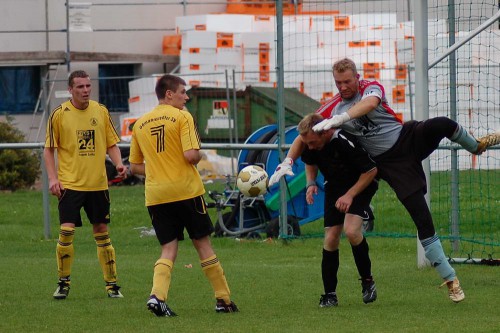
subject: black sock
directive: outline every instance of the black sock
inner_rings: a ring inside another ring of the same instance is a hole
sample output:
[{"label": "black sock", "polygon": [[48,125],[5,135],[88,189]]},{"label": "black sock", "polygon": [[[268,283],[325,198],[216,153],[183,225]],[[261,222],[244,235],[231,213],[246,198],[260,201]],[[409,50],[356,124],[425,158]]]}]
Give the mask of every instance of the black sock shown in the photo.
[{"label": "black sock", "polygon": [[328,251],[323,249],[321,269],[322,269],[322,276],[325,294],[336,291],[337,283],[338,283],[337,274],[339,266],[339,250],[332,251]]},{"label": "black sock", "polygon": [[355,246],[351,245],[352,251],[357,269],[360,276],[363,280],[371,279],[371,261],[369,255],[369,247],[365,237],[362,242]]}]

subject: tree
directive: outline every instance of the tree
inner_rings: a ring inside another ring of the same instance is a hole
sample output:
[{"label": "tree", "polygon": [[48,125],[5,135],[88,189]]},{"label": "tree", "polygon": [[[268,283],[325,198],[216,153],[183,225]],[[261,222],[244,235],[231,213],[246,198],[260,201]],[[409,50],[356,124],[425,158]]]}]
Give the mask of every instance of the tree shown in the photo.
[{"label": "tree", "polygon": [[[28,188],[34,184],[40,172],[40,153],[29,149],[0,149],[0,190],[9,190],[13,191],[24,188]],[[0,143],[20,143],[25,142],[25,136],[19,129],[15,128],[12,122],[12,117],[7,116],[7,121],[0,122]]]}]

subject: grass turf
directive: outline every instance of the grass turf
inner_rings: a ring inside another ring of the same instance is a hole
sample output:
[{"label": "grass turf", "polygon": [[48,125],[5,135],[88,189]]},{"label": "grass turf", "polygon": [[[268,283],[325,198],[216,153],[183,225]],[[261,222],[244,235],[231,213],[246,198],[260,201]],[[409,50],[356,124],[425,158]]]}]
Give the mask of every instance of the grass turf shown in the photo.
[{"label": "grass turf", "polygon": [[[306,238],[286,242],[276,241],[236,240],[232,238],[214,238],[212,242],[225,271],[234,299],[242,312],[232,314],[217,314],[214,310],[213,292],[201,270],[196,253],[189,240],[180,243],[179,253],[174,270],[168,303],[179,316],[175,318],[157,318],[147,311],[145,305],[151,286],[153,265],[161,252],[155,237],[140,237],[139,227],[151,225],[143,203],[142,186],[111,188],[112,210],[111,238],[116,249],[119,280],[125,299],[107,299],[96,255],[96,249],[88,221],[75,234],[75,259],[72,275],[72,287],[68,300],[58,301],[51,298],[57,282],[55,255],[56,238],[58,230],[56,200],[51,198],[52,240],[43,240],[43,218],[40,192],[26,191],[0,194],[0,243],[2,282],[0,286],[0,332],[38,331],[45,332],[59,330],[71,332],[111,331],[118,332],[133,332],[153,330],[175,332],[402,332],[500,332],[497,307],[500,283],[497,266],[455,265],[466,294],[465,302],[456,305],[448,299],[446,288],[438,289],[440,278],[433,269],[416,269],[416,239],[368,237],[379,299],[368,306],[362,303],[361,290],[349,245],[344,238],[341,243],[338,295],[340,304],[337,308],[322,309],[317,306],[322,289],[320,270],[322,239]],[[303,234],[316,234],[321,231],[320,221],[302,227]]]}]

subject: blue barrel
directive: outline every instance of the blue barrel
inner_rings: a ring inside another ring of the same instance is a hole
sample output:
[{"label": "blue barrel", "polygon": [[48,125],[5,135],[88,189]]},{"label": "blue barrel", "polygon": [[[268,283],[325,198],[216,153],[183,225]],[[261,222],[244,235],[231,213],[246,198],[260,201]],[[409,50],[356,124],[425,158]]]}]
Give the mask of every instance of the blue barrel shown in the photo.
[{"label": "blue barrel", "polygon": [[[324,200],[323,177],[320,172],[317,179],[318,187],[318,195],[315,197],[314,204],[308,205],[305,198],[306,194],[305,186],[306,184],[305,165],[299,157],[294,163],[293,168],[294,176],[285,176],[287,187],[287,215],[296,217],[301,225],[323,217],[324,205]],[[279,154],[277,150],[244,150],[240,151],[238,158],[239,169],[247,165],[256,164],[264,167],[268,174],[272,175],[277,166],[281,162],[279,159]],[[279,143],[276,125],[269,125],[261,128],[251,134],[245,143],[266,143],[275,144]],[[265,196],[265,203],[271,217],[272,218],[279,216],[280,202],[279,184],[276,184],[269,188]],[[290,144],[294,141],[298,134],[296,126],[285,128],[285,143]]]}]

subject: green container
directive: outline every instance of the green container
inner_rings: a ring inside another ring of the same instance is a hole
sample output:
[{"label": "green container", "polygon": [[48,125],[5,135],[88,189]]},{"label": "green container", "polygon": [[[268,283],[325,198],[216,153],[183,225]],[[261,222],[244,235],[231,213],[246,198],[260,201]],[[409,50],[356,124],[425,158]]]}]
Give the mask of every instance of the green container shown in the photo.
[{"label": "green container", "polygon": [[[232,90],[216,88],[203,88],[195,87],[187,91],[190,99],[185,106],[194,117],[202,142],[207,143],[243,143],[249,135],[261,127],[277,123],[277,88],[247,86],[245,90],[236,91],[236,115],[234,111],[234,95]],[[296,88],[285,88],[284,93],[285,115],[285,126],[295,125],[307,114],[316,111],[321,104],[301,93]]]}]

